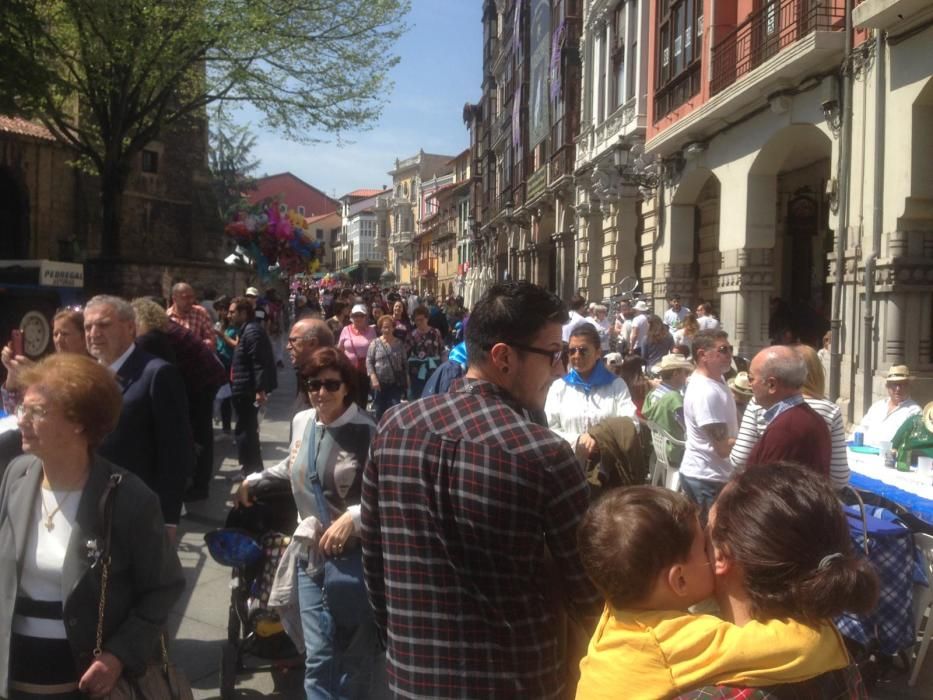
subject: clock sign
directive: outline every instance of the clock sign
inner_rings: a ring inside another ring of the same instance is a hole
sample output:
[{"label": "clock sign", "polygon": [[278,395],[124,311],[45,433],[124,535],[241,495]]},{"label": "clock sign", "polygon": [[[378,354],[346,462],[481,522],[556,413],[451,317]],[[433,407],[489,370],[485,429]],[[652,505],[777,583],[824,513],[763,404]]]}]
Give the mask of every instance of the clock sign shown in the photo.
[{"label": "clock sign", "polygon": [[23,340],[24,350],[27,357],[34,358],[41,356],[48,346],[50,338],[50,329],[48,321],[40,311],[29,311],[21,318],[20,328],[23,333]]}]

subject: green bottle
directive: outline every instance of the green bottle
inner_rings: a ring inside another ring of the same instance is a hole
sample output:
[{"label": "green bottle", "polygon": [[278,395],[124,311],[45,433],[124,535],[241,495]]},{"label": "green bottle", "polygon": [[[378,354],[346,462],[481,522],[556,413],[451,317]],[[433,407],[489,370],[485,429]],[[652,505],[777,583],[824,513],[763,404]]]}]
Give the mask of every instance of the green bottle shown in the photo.
[{"label": "green bottle", "polygon": [[910,458],[911,450],[907,444],[903,444],[897,452],[896,470],[904,472],[910,472]]}]

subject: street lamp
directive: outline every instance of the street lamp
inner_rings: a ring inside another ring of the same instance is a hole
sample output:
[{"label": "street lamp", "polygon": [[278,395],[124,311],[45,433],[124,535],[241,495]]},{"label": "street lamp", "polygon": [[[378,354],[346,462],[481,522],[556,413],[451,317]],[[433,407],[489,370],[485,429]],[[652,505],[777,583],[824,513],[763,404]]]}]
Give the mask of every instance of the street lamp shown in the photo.
[{"label": "street lamp", "polygon": [[643,156],[640,147],[636,150],[632,143],[620,140],[613,152],[613,163],[624,184],[636,186],[642,190],[655,190],[659,183],[658,170],[655,163],[647,161]]}]

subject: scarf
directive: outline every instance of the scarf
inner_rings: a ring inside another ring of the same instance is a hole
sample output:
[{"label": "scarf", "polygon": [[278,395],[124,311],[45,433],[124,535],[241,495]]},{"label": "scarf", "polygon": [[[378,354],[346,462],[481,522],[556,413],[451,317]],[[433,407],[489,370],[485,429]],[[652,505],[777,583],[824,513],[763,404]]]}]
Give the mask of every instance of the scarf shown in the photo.
[{"label": "scarf", "polygon": [[574,368],[564,377],[564,381],[569,385],[582,388],[587,397],[595,389],[599,387],[611,384],[617,377],[607,369],[603,362],[599,361],[595,365],[588,381],[584,380]]},{"label": "scarf", "polygon": [[461,342],[453,347],[448,355],[448,359],[457,363],[466,369],[467,365],[467,350],[464,342]]}]

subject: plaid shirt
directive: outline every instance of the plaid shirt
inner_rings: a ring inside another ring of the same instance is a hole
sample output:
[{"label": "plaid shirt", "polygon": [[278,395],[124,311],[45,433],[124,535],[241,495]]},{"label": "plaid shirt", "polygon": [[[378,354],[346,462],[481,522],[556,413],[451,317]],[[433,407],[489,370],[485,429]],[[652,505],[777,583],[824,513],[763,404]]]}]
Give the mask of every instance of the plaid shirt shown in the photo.
[{"label": "plaid shirt", "polygon": [[198,338],[208,345],[212,349],[214,349],[216,337],[211,319],[209,315],[205,309],[199,305],[193,303],[187,314],[180,314],[174,305],[170,306],[167,311],[169,318],[190,331]]},{"label": "plaid shirt", "polygon": [[364,573],[380,631],[387,639],[387,661],[390,685],[397,698],[557,698],[563,689],[562,659],[558,647],[558,606],[548,598],[548,587],[556,582],[580,619],[598,615],[603,603],[585,575],[576,550],[576,528],[588,506],[588,488],[582,470],[566,442],[547,429],[524,419],[518,406],[500,389],[491,383],[469,379],[456,381],[449,394],[437,395],[390,410],[381,422],[364,475],[362,502]]}]

